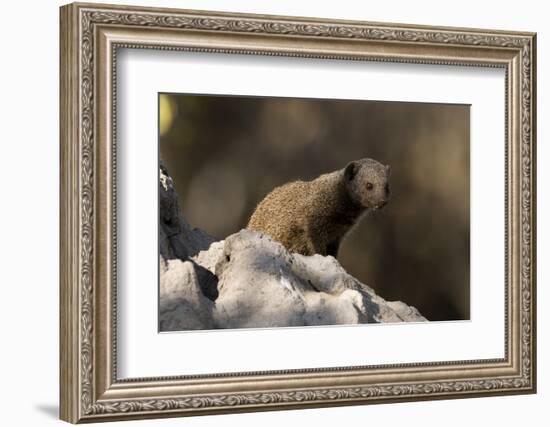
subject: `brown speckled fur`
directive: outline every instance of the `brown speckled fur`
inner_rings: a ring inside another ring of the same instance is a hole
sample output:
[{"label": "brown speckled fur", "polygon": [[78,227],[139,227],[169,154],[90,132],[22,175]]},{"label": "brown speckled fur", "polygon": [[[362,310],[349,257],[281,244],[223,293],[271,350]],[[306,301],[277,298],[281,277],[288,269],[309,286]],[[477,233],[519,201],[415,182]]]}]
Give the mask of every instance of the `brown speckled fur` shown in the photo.
[{"label": "brown speckled fur", "polygon": [[336,256],[341,240],[350,229],[368,209],[377,209],[385,205],[389,198],[389,168],[371,159],[362,159],[351,162],[343,169],[322,175],[311,181],[295,181],[276,188],[258,204],[248,224],[248,228],[265,233],[284,245],[289,251],[307,255],[319,254]]}]

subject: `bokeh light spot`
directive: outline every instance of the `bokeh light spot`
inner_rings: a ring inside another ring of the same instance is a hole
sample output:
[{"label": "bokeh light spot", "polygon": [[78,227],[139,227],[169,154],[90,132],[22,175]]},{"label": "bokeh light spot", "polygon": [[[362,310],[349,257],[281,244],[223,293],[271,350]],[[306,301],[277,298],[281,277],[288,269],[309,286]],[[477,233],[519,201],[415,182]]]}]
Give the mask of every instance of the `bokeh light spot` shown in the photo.
[{"label": "bokeh light spot", "polygon": [[159,131],[161,136],[165,135],[171,127],[176,113],[176,106],[169,95],[160,94],[159,99]]}]

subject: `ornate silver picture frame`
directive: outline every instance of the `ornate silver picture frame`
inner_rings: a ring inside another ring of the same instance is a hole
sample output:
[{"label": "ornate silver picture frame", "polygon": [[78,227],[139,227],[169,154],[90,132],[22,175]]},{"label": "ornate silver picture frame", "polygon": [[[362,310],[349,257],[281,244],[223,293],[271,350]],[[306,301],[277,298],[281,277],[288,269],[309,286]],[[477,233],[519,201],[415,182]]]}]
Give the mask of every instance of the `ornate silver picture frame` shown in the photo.
[{"label": "ornate silver picture frame", "polygon": [[[536,392],[536,168],[535,124],[536,36],[530,33],[454,28],[446,28],[273,16],[250,15],[76,3],[61,7],[60,68],[61,203],[60,208],[60,417],[71,423],[285,409],[528,393]],[[504,358],[318,368],[122,379],[117,374],[117,313],[116,116],[117,52],[121,49],[143,49],[274,56],[456,66],[496,67],[504,70],[506,76],[502,96],[505,100],[505,171],[504,254],[487,254],[504,257]]]}]

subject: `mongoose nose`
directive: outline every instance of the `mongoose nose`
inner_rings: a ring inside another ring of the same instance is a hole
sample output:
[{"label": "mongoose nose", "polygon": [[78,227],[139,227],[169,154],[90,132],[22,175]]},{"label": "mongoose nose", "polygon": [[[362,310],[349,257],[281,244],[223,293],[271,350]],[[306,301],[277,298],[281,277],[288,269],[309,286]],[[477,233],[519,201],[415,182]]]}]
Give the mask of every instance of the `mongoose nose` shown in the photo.
[{"label": "mongoose nose", "polygon": [[387,198],[390,194],[390,188],[389,183],[386,183],[385,186],[385,192]]}]

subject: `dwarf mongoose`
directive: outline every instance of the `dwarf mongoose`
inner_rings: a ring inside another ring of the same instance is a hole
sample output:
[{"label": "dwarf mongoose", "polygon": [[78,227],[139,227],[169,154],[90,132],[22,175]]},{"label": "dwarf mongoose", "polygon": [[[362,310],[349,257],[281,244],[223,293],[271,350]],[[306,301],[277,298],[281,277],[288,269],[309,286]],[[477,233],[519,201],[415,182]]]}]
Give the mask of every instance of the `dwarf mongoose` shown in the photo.
[{"label": "dwarf mongoose", "polygon": [[381,208],[387,204],[390,194],[389,183],[390,167],[368,158],[351,161],[345,168],[331,173],[324,174],[311,181],[295,181],[276,188],[258,204],[248,224],[248,228],[265,233],[281,243],[290,251],[306,255],[319,254],[337,256],[339,245],[344,236],[366,211]]}]

